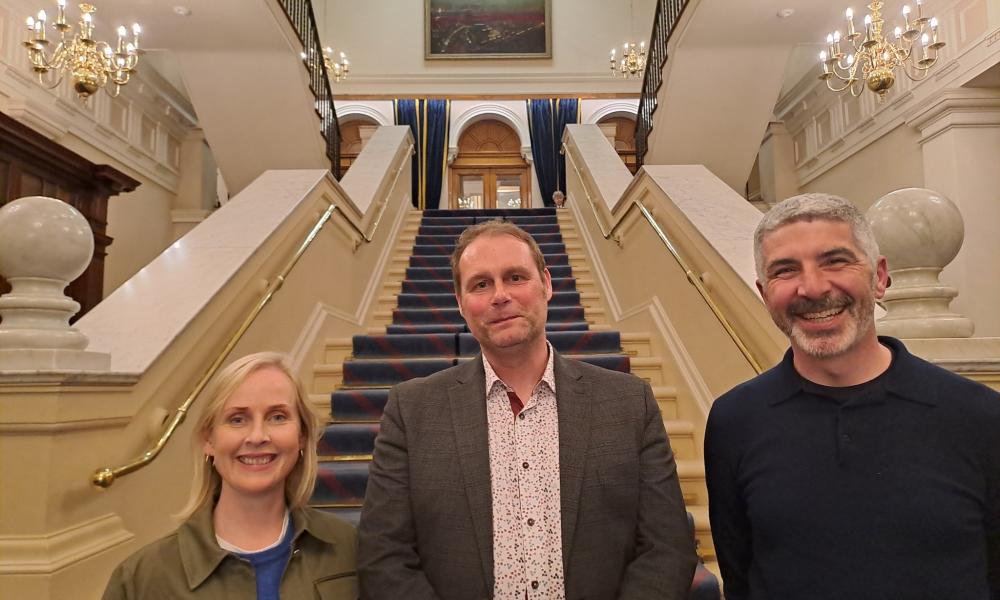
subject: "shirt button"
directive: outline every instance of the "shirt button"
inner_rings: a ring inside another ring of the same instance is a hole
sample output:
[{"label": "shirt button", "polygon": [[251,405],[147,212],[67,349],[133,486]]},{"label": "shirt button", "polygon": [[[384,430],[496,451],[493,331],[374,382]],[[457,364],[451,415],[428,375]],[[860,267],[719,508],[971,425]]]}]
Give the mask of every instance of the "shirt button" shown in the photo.
[{"label": "shirt button", "polygon": [[527,523],[529,526],[533,526],[535,522],[536,521],[532,518],[527,519]]},{"label": "shirt button", "polygon": [[529,467],[529,463],[526,461],[522,463],[522,467],[525,469],[528,469]]},{"label": "shirt button", "polygon": [[531,585],[532,589],[538,589],[539,585],[539,581],[535,580],[531,582]]},{"label": "shirt button", "polygon": [[518,414],[518,418],[521,420],[524,420],[525,418],[525,414],[522,412]]}]

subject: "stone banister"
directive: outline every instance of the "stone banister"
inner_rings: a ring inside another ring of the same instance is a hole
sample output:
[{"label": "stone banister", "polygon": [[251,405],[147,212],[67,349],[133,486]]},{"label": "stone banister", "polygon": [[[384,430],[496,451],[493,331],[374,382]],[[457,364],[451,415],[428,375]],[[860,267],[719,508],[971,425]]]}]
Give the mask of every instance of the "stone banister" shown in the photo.
[{"label": "stone banister", "polygon": [[[0,484],[6,499],[0,534],[0,596],[32,598],[99,597],[112,568],[128,554],[175,528],[188,501],[192,472],[191,424],[200,412],[200,400],[155,461],[102,491],[89,482],[95,468],[125,464],[144,452],[195,385],[327,208],[334,203],[338,208],[228,356],[229,360],[259,350],[287,352],[302,377],[308,379],[323,347],[315,341],[361,333],[371,326],[378,295],[399,231],[409,210],[411,138],[407,127],[381,127],[358,158],[353,176],[339,185],[326,170],[268,171],[165,251],[75,324],[90,341],[87,350],[111,354],[110,372],[43,371],[0,374]],[[372,241],[361,241],[363,231]]]}]

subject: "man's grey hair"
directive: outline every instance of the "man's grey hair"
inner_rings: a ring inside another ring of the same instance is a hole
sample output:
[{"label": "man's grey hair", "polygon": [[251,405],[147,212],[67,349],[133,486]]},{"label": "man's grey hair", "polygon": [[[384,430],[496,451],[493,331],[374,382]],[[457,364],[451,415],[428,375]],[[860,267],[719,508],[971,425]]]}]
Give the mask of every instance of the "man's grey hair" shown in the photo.
[{"label": "man's grey hair", "polygon": [[850,225],[854,240],[859,249],[864,253],[874,273],[880,253],[877,242],[865,216],[853,203],[839,196],[823,193],[807,193],[788,198],[773,206],[765,215],[754,232],[754,254],[757,277],[761,283],[765,282],[765,267],[762,246],[765,237],[772,232],[788,224],[818,220],[841,222]]}]

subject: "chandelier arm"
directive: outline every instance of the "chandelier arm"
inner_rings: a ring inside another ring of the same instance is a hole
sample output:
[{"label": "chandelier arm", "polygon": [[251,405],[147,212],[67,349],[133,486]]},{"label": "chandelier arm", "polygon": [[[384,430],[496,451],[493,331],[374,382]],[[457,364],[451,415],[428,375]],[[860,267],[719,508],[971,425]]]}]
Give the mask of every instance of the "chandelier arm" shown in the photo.
[{"label": "chandelier arm", "polygon": [[844,91],[849,89],[856,80],[841,80],[845,84],[839,88],[832,85],[830,79],[827,79],[826,82],[828,89],[836,93],[840,93]]}]

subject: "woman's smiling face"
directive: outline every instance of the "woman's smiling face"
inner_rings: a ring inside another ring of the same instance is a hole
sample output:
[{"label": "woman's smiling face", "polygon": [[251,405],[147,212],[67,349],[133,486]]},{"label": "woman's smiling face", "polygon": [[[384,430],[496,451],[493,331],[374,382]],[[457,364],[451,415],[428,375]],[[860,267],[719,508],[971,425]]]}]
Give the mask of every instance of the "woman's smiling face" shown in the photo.
[{"label": "woman's smiling face", "polygon": [[285,481],[299,459],[303,441],[301,422],[296,405],[296,387],[280,369],[264,366],[250,374],[233,392],[216,418],[204,446],[204,453],[214,458],[214,466],[222,480],[221,494],[236,494],[249,497],[257,497],[284,493]]}]

